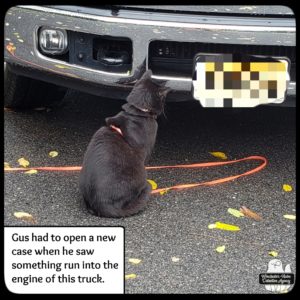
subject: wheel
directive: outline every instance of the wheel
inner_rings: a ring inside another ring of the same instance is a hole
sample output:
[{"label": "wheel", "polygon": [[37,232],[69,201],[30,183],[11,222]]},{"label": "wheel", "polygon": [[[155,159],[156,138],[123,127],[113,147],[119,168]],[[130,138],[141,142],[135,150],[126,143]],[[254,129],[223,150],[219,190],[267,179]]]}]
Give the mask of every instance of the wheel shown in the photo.
[{"label": "wheel", "polygon": [[62,100],[65,95],[67,91],[67,88],[62,87],[52,84],[18,75],[14,73],[10,70],[9,66],[5,66],[4,75],[4,106],[11,108],[20,109],[38,107],[45,106],[56,103]]}]

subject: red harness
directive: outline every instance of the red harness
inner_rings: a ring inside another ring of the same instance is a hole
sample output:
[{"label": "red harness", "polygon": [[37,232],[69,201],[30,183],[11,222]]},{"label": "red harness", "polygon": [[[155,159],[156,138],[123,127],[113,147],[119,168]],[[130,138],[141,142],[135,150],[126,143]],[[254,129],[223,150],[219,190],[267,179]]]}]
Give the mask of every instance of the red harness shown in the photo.
[{"label": "red harness", "polygon": [[123,134],[120,128],[117,127],[113,125],[110,125],[110,128],[115,131],[118,132],[122,137],[123,135]]}]

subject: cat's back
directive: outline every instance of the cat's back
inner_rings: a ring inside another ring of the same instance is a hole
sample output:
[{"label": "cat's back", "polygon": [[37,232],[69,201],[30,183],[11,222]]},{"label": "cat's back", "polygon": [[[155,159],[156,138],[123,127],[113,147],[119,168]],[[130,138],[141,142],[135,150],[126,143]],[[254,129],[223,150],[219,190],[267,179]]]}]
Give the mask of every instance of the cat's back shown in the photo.
[{"label": "cat's back", "polygon": [[104,198],[107,202],[117,190],[118,192],[118,197],[126,197],[132,193],[131,189],[138,192],[140,187],[144,185],[146,178],[146,174],[143,162],[137,149],[133,150],[120,134],[107,127],[101,127],[93,136],[85,154],[82,169],[80,175],[80,187],[84,195],[84,198],[94,198],[89,194],[93,191],[97,191],[97,197]]},{"label": "cat's back", "polygon": [[139,153],[138,149],[133,149],[125,140],[121,134],[115,131],[108,127],[103,126],[93,136],[85,154],[83,165],[86,169],[94,170],[92,171],[97,172],[109,172],[105,169],[120,169],[143,167],[142,160],[140,164]]}]

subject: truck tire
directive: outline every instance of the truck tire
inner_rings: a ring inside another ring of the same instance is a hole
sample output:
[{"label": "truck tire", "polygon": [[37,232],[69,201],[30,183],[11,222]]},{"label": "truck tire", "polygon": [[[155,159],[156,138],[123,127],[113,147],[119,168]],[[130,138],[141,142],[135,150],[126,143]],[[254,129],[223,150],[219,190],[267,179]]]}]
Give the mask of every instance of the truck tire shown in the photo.
[{"label": "truck tire", "polygon": [[4,106],[9,108],[20,109],[39,107],[54,104],[62,100],[66,93],[67,88],[61,87],[56,85],[33,79],[16,74],[11,71],[7,65],[4,71]]}]

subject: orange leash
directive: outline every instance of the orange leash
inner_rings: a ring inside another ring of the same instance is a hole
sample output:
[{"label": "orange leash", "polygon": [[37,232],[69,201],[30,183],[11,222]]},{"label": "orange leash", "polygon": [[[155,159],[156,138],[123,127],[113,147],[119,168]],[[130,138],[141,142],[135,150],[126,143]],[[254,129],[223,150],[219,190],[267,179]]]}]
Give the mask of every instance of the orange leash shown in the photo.
[{"label": "orange leash", "polygon": [[[170,190],[178,190],[191,188],[201,186],[206,186],[215,185],[227,182],[241,177],[250,175],[260,171],[266,167],[267,163],[267,159],[262,156],[250,156],[245,158],[235,160],[218,162],[211,162],[190,164],[176,165],[162,166],[158,166],[146,167],[147,170],[154,170],[172,168],[198,168],[218,166],[224,165],[233,164],[243,161],[256,160],[262,161],[262,164],[255,168],[241,174],[231,176],[204,182],[201,183],[183,184],[152,190],[151,194],[154,194]],[[5,172],[26,171],[33,169],[43,171],[80,171],[82,167],[78,166],[70,166],[68,167],[41,167],[19,168],[4,168]]]},{"label": "orange leash", "polygon": [[178,190],[191,188],[199,186],[206,186],[215,185],[227,182],[241,177],[250,175],[260,171],[267,166],[267,159],[262,156],[250,156],[245,158],[235,160],[220,162],[213,162],[201,163],[182,165],[169,166],[147,167],[146,169],[153,169],[176,168],[196,168],[209,167],[225,165],[237,163],[243,161],[255,160],[259,160],[263,162],[262,164],[255,168],[241,174],[231,176],[200,183],[184,184],[177,185],[165,188],[156,189],[151,192],[154,194],[169,190]]}]

